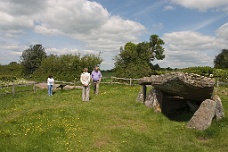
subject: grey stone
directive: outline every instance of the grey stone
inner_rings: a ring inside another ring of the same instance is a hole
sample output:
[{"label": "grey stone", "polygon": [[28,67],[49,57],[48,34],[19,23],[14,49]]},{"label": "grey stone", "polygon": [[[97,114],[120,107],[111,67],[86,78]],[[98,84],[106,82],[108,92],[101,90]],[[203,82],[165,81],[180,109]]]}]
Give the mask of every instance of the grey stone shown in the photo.
[{"label": "grey stone", "polygon": [[211,125],[213,117],[215,116],[216,102],[216,101],[210,99],[206,99],[206,100],[202,102],[199,108],[194,114],[190,120],[187,124],[186,128],[192,128],[198,130],[204,130],[206,129]]},{"label": "grey stone", "polygon": [[153,89],[151,89],[148,94],[145,101],[145,105],[150,108],[153,108],[154,110],[154,112],[161,112],[161,107],[163,95],[161,91]]},{"label": "grey stone", "polygon": [[136,100],[136,102],[140,102],[144,103],[143,90],[141,88],[141,90],[138,94]]},{"label": "grey stone", "polygon": [[160,90],[164,93],[170,94],[182,97],[186,99],[198,101],[198,100],[203,101],[206,99],[211,99],[213,93],[214,87],[215,82],[213,78],[209,78],[201,76],[196,74],[190,73],[191,74],[180,72],[172,72],[174,73],[169,73],[162,75],[153,75],[150,77],[145,77],[141,79],[140,78],[138,82],[140,85],[151,84],[156,90]]},{"label": "grey stone", "polygon": [[223,118],[224,116],[225,118],[225,115],[221,100],[219,96],[218,95],[214,95],[216,96],[213,96],[213,99],[216,103],[215,116],[216,120],[219,120]]}]

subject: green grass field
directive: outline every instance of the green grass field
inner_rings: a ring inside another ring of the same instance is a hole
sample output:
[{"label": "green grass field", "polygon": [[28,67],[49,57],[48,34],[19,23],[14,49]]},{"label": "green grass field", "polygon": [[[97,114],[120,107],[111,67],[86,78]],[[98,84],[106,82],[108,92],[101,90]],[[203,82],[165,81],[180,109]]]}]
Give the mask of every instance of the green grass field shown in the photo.
[{"label": "green grass field", "polygon": [[[81,102],[81,90],[77,89],[73,90],[57,90],[53,96],[49,97],[46,90],[39,90],[35,93],[29,92],[18,93],[15,97],[11,95],[1,96],[0,103],[0,151],[5,152],[65,152],[70,151],[74,152],[78,151],[83,152],[153,152],[163,152],[223,152],[227,151],[227,146],[228,140],[227,136],[228,132],[228,120],[226,117],[222,120],[218,122],[214,120],[211,127],[204,131],[197,131],[185,128],[187,120],[174,121],[169,119],[161,113],[154,113],[153,110],[146,107],[142,104],[135,101],[140,88],[139,86],[107,85],[101,83],[100,94],[97,96],[91,93],[91,98],[90,102]],[[222,100],[226,112],[228,109],[228,97],[224,95],[224,88],[216,88]]]}]

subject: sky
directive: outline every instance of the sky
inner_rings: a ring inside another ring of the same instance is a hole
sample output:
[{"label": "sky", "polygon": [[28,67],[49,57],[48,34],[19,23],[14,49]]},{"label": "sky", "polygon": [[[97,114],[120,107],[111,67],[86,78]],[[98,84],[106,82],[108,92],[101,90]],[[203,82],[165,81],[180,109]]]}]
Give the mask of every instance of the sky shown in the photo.
[{"label": "sky", "polygon": [[8,64],[11,62],[20,62],[20,57],[23,51],[29,48],[31,45],[40,44],[44,47],[47,54],[63,55],[64,54],[82,55],[91,54],[99,55],[104,60],[99,67],[103,70],[109,70],[113,68],[115,62],[113,58],[120,53],[120,47],[129,42],[137,44],[143,42],[148,42],[151,35],[156,34],[165,42],[164,49],[165,59],[154,61],[153,64],[158,64],[163,68],[183,68],[197,66],[214,66],[213,61],[218,54],[224,49],[228,49],[228,0],[130,0],[30,0],[0,0],[0,65]]}]

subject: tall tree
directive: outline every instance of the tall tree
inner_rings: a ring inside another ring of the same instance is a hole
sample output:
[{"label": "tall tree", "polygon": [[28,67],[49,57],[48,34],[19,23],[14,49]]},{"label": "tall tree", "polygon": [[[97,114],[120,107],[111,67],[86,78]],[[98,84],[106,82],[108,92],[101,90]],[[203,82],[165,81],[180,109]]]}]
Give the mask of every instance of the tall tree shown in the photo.
[{"label": "tall tree", "polygon": [[163,44],[164,46],[165,42],[161,39],[160,39],[158,35],[155,34],[150,36],[150,40],[149,45],[150,43],[149,47],[151,48],[149,48],[152,54],[152,56],[151,60],[153,61],[154,59],[163,60],[165,57],[165,55],[163,54],[164,52]]},{"label": "tall tree", "polygon": [[117,62],[115,62],[115,66],[116,76],[123,77],[129,77],[133,78],[138,77],[148,76],[150,75],[152,71],[151,71],[154,67],[152,63],[155,59],[161,60],[165,58],[164,52],[164,48],[161,46],[164,45],[164,41],[161,39],[156,35],[151,35],[150,40],[149,42],[144,42],[137,44],[135,44],[131,42],[126,43],[125,46],[120,48],[120,54],[118,55],[113,59]]},{"label": "tall tree", "polygon": [[228,49],[223,49],[220,54],[217,55],[214,60],[214,67],[217,68],[223,69],[228,68]]},{"label": "tall tree", "polygon": [[82,70],[85,66],[86,67],[89,69],[89,72],[93,72],[91,71],[95,68],[93,67],[100,65],[103,60],[100,56],[100,52],[98,55],[92,54],[87,54],[82,57],[81,58],[81,62]]},{"label": "tall tree", "polygon": [[23,67],[23,71],[25,75],[29,75],[34,73],[35,70],[40,67],[42,60],[47,57],[45,50],[42,46],[41,44],[37,44],[33,46],[32,45],[27,49],[23,51],[21,58],[21,63]]}]

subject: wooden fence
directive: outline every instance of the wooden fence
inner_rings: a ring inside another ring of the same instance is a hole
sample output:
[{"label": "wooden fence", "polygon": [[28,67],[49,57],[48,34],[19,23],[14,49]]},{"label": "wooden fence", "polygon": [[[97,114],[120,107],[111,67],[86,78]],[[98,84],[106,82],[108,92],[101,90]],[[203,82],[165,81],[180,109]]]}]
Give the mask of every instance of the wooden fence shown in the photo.
[{"label": "wooden fence", "polygon": [[[35,83],[28,83],[26,84],[16,84],[4,86],[0,86],[0,96],[9,94],[16,95],[16,93],[23,92],[33,91],[35,94],[36,90]],[[28,87],[29,86],[31,87]]]},{"label": "wooden fence", "polygon": [[123,78],[111,77],[111,79],[110,83],[113,84],[119,84],[130,85],[130,86],[134,85],[138,85],[138,80],[140,79],[127,78]]},{"label": "wooden fence", "polygon": [[[35,93],[36,91],[36,84],[38,83],[28,83],[26,84],[16,84],[4,86],[0,86],[0,96],[9,94],[16,95],[16,93],[23,92],[27,92],[31,91]],[[120,78],[114,77],[106,78],[108,77],[103,77],[101,83],[106,84],[120,84],[132,86],[133,85],[138,85],[138,80],[140,79],[126,78]],[[80,81],[73,80],[75,81],[73,82],[60,81],[56,80],[55,82],[56,84],[58,83],[60,88],[63,89],[66,85],[70,85],[75,87],[76,89],[78,84],[79,85],[81,86]],[[27,87],[31,86],[30,87],[30,88]]]},{"label": "wooden fence", "polygon": [[[139,79],[128,78],[124,78],[110,77],[111,78],[106,77],[102,77],[102,79],[101,83],[106,84],[119,84],[130,85],[130,86],[134,85],[138,85],[138,81]],[[58,81],[59,80],[55,81],[55,83],[59,83],[60,84],[64,87],[64,85],[72,85],[76,86],[77,85],[81,85],[80,81],[75,79],[74,82]]]},{"label": "wooden fence", "polygon": [[[26,84],[17,84],[4,86],[0,86],[0,96],[10,94],[14,95],[17,93],[22,92],[26,92],[31,91],[35,93],[36,91],[36,84],[38,83],[28,83]],[[133,85],[138,85],[138,80],[140,79],[129,78],[125,78],[109,77],[103,77],[101,83],[106,84],[120,84],[132,86]],[[81,86],[81,83],[75,79],[74,82],[59,81],[57,80],[56,79],[55,83],[58,83],[60,88],[63,89],[66,85],[70,85],[75,87],[73,88],[77,88],[78,85]],[[224,81],[224,80],[222,81],[218,79],[217,80],[215,85],[218,86],[228,86],[228,80]],[[30,86],[30,88],[27,87]],[[19,88],[21,89],[18,89]]]}]

